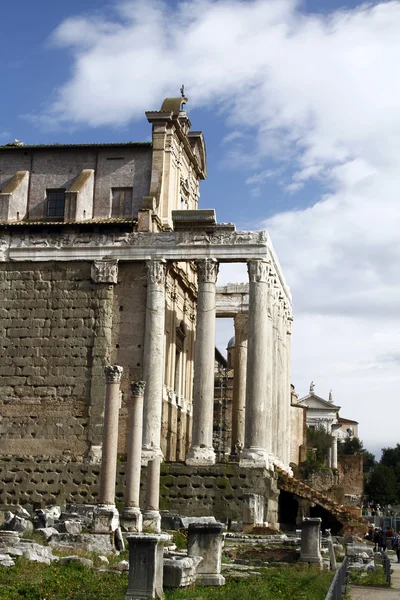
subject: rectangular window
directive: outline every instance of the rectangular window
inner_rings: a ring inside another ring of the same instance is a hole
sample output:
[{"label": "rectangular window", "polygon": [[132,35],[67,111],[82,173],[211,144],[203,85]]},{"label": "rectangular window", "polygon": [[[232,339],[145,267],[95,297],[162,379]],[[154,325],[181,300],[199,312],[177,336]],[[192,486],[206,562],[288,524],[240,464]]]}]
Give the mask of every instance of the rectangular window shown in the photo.
[{"label": "rectangular window", "polygon": [[65,209],[65,189],[47,189],[47,216],[52,217],[57,219],[61,219],[64,217]]},{"label": "rectangular window", "polygon": [[132,208],[133,188],[129,187],[123,188],[112,188],[112,198],[111,217],[128,217],[132,216]]}]

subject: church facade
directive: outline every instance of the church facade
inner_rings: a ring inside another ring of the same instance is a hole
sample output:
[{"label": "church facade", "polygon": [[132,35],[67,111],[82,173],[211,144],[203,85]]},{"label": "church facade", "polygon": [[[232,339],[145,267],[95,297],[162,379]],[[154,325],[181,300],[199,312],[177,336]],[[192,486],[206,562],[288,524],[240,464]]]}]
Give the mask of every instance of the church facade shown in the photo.
[{"label": "church facade", "polygon": [[[123,457],[126,452],[126,417],[132,380],[146,380],[143,433],[143,463],[157,455],[171,462],[181,461],[194,466],[214,465],[216,459],[213,438],[215,319],[229,309],[219,306],[216,282],[220,262],[245,262],[248,266],[246,330],[241,333],[246,351],[236,366],[237,380],[233,390],[235,442],[242,467],[273,468],[274,464],[290,471],[290,346],[292,299],[267,232],[240,232],[231,224],[218,224],[213,210],[198,210],[200,183],[206,176],[206,152],[202,132],[193,132],[184,108],[185,98],[166,99],[160,110],[145,113],[152,128],[152,143],[33,146],[16,143],[0,147],[0,432],[0,460],[27,461],[51,460],[53,464],[95,464],[100,460],[105,390],[104,365],[117,364],[123,367],[118,452]],[[241,308],[230,305],[229,313],[239,325]],[[1,501],[10,502],[7,485]],[[243,365],[247,364],[247,377],[243,379]]]}]

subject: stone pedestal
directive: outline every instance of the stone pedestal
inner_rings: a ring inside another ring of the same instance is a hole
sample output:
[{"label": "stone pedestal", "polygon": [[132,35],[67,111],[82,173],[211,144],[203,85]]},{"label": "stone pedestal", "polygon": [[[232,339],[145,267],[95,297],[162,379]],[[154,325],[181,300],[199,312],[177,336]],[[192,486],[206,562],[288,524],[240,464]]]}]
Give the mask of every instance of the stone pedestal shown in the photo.
[{"label": "stone pedestal", "polygon": [[93,533],[101,534],[112,533],[118,529],[119,525],[119,515],[118,511],[114,505],[100,505],[95,508],[93,513],[92,530]]},{"label": "stone pedestal", "polygon": [[123,368],[116,365],[105,367],[106,383],[106,394],[104,416],[102,455],[100,482],[99,505],[114,506],[115,502],[116,469],[117,465],[118,425],[120,402],[120,384]]},{"label": "stone pedestal", "polygon": [[267,412],[268,400],[267,352],[268,326],[268,296],[269,274],[269,262],[262,260],[253,260],[248,262],[249,282],[249,320],[247,370],[245,446],[240,457],[240,465],[246,468],[263,467],[268,469],[272,468],[267,447],[267,421],[272,416]]},{"label": "stone pedestal", "polygon": [[203,559],[199,565],[197,571],[196,583],[201,586],[220,586],[225,584],[225,578],[220,574],[221,570],[221,560],[223,539],[222,528],[222,524],[218,523],[213,524],[211,523],[204,524],[196,523],[191,523],[188,529],[188,556],[193,557],[202,557]]},{"label": "stone pedestal", "polygon": [[262,526],[264,523],[264,503],[265,501],[263,496],[255,494],[245,494],[243,497],[243,532],[250,531],[257,526]]},{"label": "stone pedestal", "polygon": [[301,543],[300,562],[317,563],[322,566],[322,558],[320,546],[320,540],[321,526],[322,518],[304,518],[302,525]]},{"label": "stone pedestal", "polygon": [[143,412],[143,399],[145,387],[145,381],[136,381],[131,384],[132,399],[129,407],[128,428],[127,469],[126,474],[125,505],[121,519],[121,526],[124,531],[137,532],[142,532],[142,517],[139,505],[140,484],[141,472],[141,459]]},{"label": "stone pedestal", "polygon": [[239,313],[234,318],[235,332],[234,373],[232,407],[232,435],[231,452],[235,456],[239,447],[243,448],[245,436],[245,419],[246,397],[246,382],[247,360],[248,313]]},{"label": "stone pedestal", "polygon": [[162,406],[163,384],[164,354],[165,318],[165,289],[166,267],[165,261],[159,261],[150,261],[146,262],[147,274],[147,289],[145,335],[143,359],[143,378],[146,382],[143,421],[142,465],[146,465],[148,461],[157,456],[163,457],[160,445],[161,439]]},{"label": "stone pedestal", "polygon": [[198,262],[198,290],[194,372],[193,422],[192,437],[192,445],[186,457],[186,463],[190,465],[215,465],[215,453],[213,447],[213,422],[214,388],[215,333],[216,303],[216,282],[218,271],[218,262],[210,258]]},{"label": "stone pedestal", "polygon": [[147,468],[147,478],[146,501],[145,509],[143,512],[143,528],[157,533],[161,531],[161,516],[159,510],[160,473],[161,459],[158,456],[151,461],[149,461]]},{"label": "stone pedestal", "polygon": [[129,547],[129,574],[128,589],[124,600],[135,600],[155,598],[159,599],[164,598],[163,591],[163,552],[165,542],[169,540],[170,536],[166,535],[142,534],[133,534],[126,537]]}]

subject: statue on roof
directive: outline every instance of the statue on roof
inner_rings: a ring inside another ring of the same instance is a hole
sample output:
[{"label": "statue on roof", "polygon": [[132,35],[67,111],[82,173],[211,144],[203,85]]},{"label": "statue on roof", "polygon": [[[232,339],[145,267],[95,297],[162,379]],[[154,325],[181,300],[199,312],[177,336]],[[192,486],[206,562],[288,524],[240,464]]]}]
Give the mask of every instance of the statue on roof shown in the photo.
[{"label": "statue on roof", "polygon": [[315,385],[313,381],[311,381],[310,386],[310,394],[314,394]]},{"label": "statue on roof", "polygon": [[333,402],[333,397],[332,388],[329,393],[329,402]]}]

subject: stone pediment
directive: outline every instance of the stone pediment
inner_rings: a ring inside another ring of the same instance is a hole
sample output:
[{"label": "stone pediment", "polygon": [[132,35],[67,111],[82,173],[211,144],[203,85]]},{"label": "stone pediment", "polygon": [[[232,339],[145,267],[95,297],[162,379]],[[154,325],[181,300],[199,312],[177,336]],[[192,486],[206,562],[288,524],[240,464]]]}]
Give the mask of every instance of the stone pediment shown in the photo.
[{"label": "stone pediment", "polygon": [[314,394],[309,394],[298,401],[297,403],[310,409],[314,409],[332,411],[339,411],[341,407],[334,404]]}]

